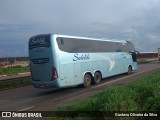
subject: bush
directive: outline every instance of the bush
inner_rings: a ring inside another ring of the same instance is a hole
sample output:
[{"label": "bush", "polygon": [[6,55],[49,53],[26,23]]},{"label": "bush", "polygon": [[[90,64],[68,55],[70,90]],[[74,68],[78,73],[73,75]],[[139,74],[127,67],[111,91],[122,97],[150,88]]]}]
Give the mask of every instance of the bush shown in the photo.
[{"label": "bush", "polygon": [[[160,71],[158,71],[156,72],[146,76],[139,79],[133,83],[127,86],[117,87],[111,87],[105,90],[104,91],[93,96],[84,101],[79,102],[81,103],[76,104],[72,104],[64,106],[60,106],[56,109],[53,110],[56,111],[94,111],[92,112],[97,111],[97,112],[102,111],[102,117],[104,117],[100,119],[117,119],[117,118],[110,117],[106,117],[108,113],[108,111],[132,111],[154,111],[160,112]],[[134,118],[136,117],[118,117],[118,119],[136,119]],[[75,119],[75,117],[69,118],[71,117],[68,117],[64,119]],[[81,113],[82,112],[78,112],[76,116],[79,116]],[[91,117],[87,117],[87,119],[93,119],[93,117],[89,116]],[[79,117],[76,119],[84,119],[83,117]],[[146,119],[142,117],[140,118],[136,118],[137,119]],[[63,119],[65,118],[61,118],[59,119]]]},{"label": "bush", "polygon": [[13,74],[21,73],[25,72],[29,72],[29,67],[15,66],[11,67],[5,68],[0,68],[0,75],[5,75],[8,74],[6,75]]}]

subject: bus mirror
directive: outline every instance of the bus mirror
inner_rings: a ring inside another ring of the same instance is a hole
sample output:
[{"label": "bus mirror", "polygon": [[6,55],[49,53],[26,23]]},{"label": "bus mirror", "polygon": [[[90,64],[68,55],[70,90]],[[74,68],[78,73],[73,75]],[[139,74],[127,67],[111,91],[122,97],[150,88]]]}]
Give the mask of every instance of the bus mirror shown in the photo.
[{"label": "bus mirror", "polygon": [[139,51],[135,51],[135,52],[138,56],[140,54]]}]

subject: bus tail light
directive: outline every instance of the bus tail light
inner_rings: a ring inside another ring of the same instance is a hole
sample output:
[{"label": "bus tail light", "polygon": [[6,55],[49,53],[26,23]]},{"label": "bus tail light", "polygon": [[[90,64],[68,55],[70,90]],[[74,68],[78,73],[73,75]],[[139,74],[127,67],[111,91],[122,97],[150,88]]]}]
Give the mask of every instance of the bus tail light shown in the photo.
[{"label": "bus tail light", "polygon": [[58,74],[56,69],[55,66],[52,70],[53,79],[56,80],[58,78]]}]

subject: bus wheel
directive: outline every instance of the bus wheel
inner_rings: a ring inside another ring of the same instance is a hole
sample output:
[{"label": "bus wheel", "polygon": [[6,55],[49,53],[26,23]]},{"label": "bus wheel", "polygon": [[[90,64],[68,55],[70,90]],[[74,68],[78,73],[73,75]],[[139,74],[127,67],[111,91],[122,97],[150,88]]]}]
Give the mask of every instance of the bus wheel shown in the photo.
[{"label": "bus wheel", "polygon": [[86,88],[90,87],[91,83],[91,76],[89,74],[85,74],[84,77],[84,83],[83,84],[85,88]]},{"label": "bus wheel", "polygon": [[130,65],[128,68],[128,70],[127,74],[130,75],[132,73],[132,69]]},{"label": "bus wheel", "polygon": [[100,72],[95,72],[93,82],[95,84],[99,84],[102,78]]}]

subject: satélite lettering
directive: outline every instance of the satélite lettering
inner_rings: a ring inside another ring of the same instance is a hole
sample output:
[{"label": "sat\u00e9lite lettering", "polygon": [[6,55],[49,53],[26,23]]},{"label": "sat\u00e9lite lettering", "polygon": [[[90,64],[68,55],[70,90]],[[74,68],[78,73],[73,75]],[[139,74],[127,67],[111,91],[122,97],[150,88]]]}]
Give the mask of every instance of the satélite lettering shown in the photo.
[{"label": "sat\u00e9lite lettering", "polygon": [[76,53],[74,55],[73,61],[88,60],[90,59],[90,58],[89,54],[84,54],[78,55],[80,54]]}]

